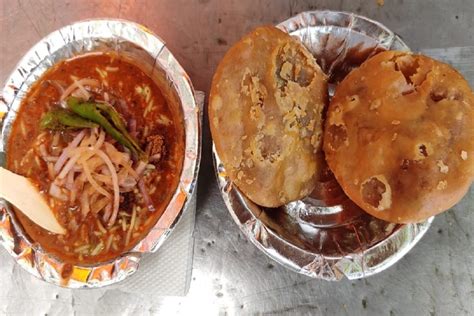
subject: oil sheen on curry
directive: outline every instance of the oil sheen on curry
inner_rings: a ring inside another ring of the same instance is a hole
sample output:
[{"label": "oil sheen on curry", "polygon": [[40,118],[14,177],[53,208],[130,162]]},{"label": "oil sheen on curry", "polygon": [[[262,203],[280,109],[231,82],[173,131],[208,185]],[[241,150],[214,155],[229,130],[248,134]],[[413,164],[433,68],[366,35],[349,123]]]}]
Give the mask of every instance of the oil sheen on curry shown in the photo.
[{"label": "oil sheen on curry", "polygon": [[152,79],[139,67],[123,56],[109,53],[90,53],[60,62],[43,75],[28,93],[21,106],[10,135],[7,153],[7,167],[14,172],[29,178],[43,195],[59,222],[68,232],[62,235],[50,233],[37,225],[15,208],[15,213],[29,237],[48,252],[69,263],[90,264],[110,260],[129,250],[143,238],[163,213],[177,187],[182,167],[184,152],[184,130],[181,112],[171,106],[157,82]]}]

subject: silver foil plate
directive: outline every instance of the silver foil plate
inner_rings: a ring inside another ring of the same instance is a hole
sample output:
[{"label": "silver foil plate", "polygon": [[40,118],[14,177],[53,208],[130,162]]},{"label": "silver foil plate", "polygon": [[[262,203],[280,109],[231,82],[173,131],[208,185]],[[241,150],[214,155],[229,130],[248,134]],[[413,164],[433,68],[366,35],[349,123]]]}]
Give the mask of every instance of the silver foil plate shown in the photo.
[{"label": "silver foil plate", "polygon": [[[0,198],[0,243],[21,266],[35,276],[48,282],[68,288],[95,288],[119,282],[136,271],[143,253],[156,252],[176,226],[187,206],[195,189],[201,153],[201,117],[199,108],[196,102],[192,85],[189,77],[159,37],[143,26],[129,21],[114,19],[98,19],[81,21],[64,27],[50,34],[37,43],[21,60],[7,80],[0,99],[0,124],[1,130],[0,153],[0,164],[4,166],[8,140],[14,120],[22,101],[31,87],[48,69],[59,61],[89,52],[98,51],[104,52],[113,51],[126,56],[134,61],[153,78],[163,83],[162,89],[176,100],[183,117],[185,133],[185,156],[178,186],[164,212],[150,232],[129,252],[109,262],[84,266],[67,264],[42,249],[41,245],[29,239],[8,203]],[[71,277],[62,277],[68,269]]]},{"label": "silver foil plate", "polygon": [[[334,281],[345,278],[352,279],[363,278],[385,270],[403,257],[421,238],[430,226],[433,218],[421,223],[401,225],[386,222],[373,217],[362,210],[346,196],[327,166],[324,166],[314,192],[305,199],[293,202],[276,209],[264,208],[247,199],[230,180],[214,146],[213,154],[218,183],[223,199],[234,220],[250,241],[272,259],[294,271],[311,277]],[[299,14],[281,23],[277,27],[300,40],[315,57],[318,63],[329,78],[331,97],[337,83],[369,57],[383,50],[410,50],[398,36],[381,24],[361,16],[350,13],[327,11],[313,11]]]}]

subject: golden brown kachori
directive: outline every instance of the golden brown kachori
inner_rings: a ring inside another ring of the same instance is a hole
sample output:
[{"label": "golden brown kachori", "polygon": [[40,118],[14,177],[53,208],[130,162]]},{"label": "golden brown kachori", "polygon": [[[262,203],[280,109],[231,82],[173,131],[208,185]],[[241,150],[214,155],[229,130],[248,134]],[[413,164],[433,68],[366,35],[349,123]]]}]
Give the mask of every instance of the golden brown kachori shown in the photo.
[{"label": "golden brown kachori", "polygon": [[267,207],[276,207],[304,197],[310,193],[315,186],[322,133],[322,112],[327,102],[327,80],[314,58],[300,42],[277,28],[270,26],[258,28],[245,36],[228,51],[218,67],[213,79],[209,105],[209,119],[213,138],[217,152],[230,178],[244,194],[257,204]]},{"label": "golden brown kachori", "polygon": [[387,221],[399,223],[419,222],[450,208],[460,200],[467,191],[474,178],[474,95],[467,82],[458,72],[448,65],[424,56],[404,52],[388,51],[377,54],[352,71],[339,85],[329,107],[324,136],[324,149],[328,164],[347,195],[358,205],[373,216]]}]

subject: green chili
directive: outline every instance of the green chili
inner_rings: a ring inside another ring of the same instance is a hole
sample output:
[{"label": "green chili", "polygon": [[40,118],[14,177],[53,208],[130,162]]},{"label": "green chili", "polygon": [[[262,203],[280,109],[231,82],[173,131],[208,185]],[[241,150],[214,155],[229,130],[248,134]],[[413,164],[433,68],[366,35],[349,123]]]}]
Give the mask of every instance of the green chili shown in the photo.
[{"label": "green chili", "polygon": [[92,128],[100,126],[95,123],[85,119],[80,116],[73,113],[65,109],[56,109],[46,113],[41,119],[40,123],[40,127],[43,129],[62,130],[67,129],[88,128]]},{"label": "green chili", "polygon": [[[69,108],[75,113],[81,117],[92,121],[98,124],[112,137],[125,147],[129,149],[135,156],[142,160],[147,160],[146,153],[142,151],[140,147],[135,145],[126,135],[130,137],[125,129],[126,134],[122,132],[111,124],[101,112],[99,104],[88,102],[80,102],[79,98],[71,97],[67,101]],[[125,127],[121,118],[118,113],[112,115],[108,115],[114,124],[118,121],[120,121],[121,126]]]},{"label": "green chili", "polygon": [[130,143],[134,146],[137,151],[141,150],[139,145],[135,139],[129,134],[126,128],[124,121],[121,116],[115,109],[115,108],[110,105],[102,103],[97,103],[96,105],[109,119],[115,127],[115,128],[119,130]]}]

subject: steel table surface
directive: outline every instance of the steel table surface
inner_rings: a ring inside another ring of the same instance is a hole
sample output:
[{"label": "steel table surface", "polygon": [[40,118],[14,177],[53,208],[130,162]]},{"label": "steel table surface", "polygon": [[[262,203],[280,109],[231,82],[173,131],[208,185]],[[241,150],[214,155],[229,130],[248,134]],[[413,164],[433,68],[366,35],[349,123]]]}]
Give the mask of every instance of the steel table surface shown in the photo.
[{"label": "steel table surface", "polygon": [[[194,259],[190,289],[187,297],[149,297],[141,294],[129,295],[115,289],[75,291],[45,285],[45,291],[51,291],[51,300],[37,300],[33,298],[23,302],[11,302],[8,297],[0,297],[0,313],[16,313],[15,304],[23,304],[22,311],[38,315],[93,314],[201,314],[263,314],[360,315],[364,314],[385,315],[466,315],[474,313],[474,251],[472,231],[474,224],[474,189],[452,210],[437,217],[432,227],[418,245],[393,267],[378,275],[362,280],[333,283],[309,278],[289,271],[275,263],[247,241],[230,217],[218,192],[212,167],[209,131],[205,127],[202,163],[199,184]],[[62,26],[81,19],[96,17],[118,17],[144,24],[161,36],[190,75],[196,89],[208,92],[212,76],[218,62],[232,43],[255,26],[265,24],[275,24],[299,12],[318,9],[327,9],[349,11],[364,15],[381,22],[399,34],[413,50],[423,52],[453,64],[461,70],[474,87],[474,0],[449,1],[445,0],[386,0],[383,6],[378,5],[376,0],[332,0],[310,1],[256,0],[175,0],[163,1],[141,0],[88,1],[48,0],[0,0],[0,83],[4,81],[22,55],[43,36]]]}]

